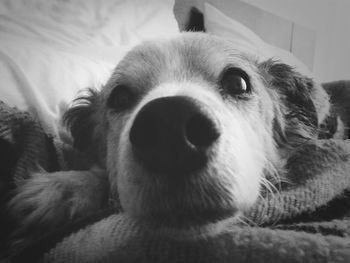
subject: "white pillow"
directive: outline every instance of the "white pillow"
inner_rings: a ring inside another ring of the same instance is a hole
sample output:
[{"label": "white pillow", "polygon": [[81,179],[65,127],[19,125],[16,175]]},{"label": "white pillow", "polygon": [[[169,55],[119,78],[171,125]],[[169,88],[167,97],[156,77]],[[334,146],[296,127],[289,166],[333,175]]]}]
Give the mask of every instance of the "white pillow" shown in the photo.
[{"label": "white pillow", "polygon": [[1,79],[0,94],[0,99],[11,106],[15,106],[23,110],[29,110],[40,118],[47,131],[57,135],[57,125],[60,115],[60,108],[73,100],[79,91],[87,87],[100,87],[104,84],[112,70],[128,50],[141,41],[148,38],[170,37],[178,34],[178,27],[172,11],[174,0],[106,0],[102,1],[98,0],[1,0],[0,5],[0,75]]},{"label": "white pillow", "polygon": [[260,37],[247,27],[235,20],[228,17],[209,3],[204,3],[204,20],[206,31],[213,34],[231,39],[244,52],[249,53],[256,56],[259,61],[263,61],[270,58],[275,58],[280,60],[285,63],[295,67],[302,74],[312,77],[313,75],[306,65],[303,63],[290,52],[271,45],[263,41]]}]

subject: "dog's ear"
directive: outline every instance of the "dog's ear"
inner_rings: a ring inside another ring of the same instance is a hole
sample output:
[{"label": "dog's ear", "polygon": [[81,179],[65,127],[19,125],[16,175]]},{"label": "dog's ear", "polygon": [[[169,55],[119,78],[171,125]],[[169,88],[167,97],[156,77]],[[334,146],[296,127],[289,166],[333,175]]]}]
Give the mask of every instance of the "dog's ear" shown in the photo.
[{"label": "dog's ear", "polygon": [[277,112],[282,116],[277,117],[275,121],[276,134],[277,142],[287,142],[291,144],[297,143],[302,139],[313,137],[317,136],[317,130],[320,122],[322,122],[329,110],[329,105],[328,96],[324,89],[310,78],[303,75],[298,72],[291,66],[272,60],[268,60],[258,65],[269,89],[276,94],[279,100]]},{"label": "dog's ear", "polygon": [[93,89],[88,89],[85,95],[83,95],[74,100],[73,107],[67,110],[63,117],[63,121],[70,131],[74,141],[74,148],[83,153],[87,154],[94,159],[100,159],[101,145],[104,144],[100,142],[101,138],[105,138],[99,133],[103,132],[102,123],[101,119],[102,115],[99,109],[100,101],[99,92]]}]

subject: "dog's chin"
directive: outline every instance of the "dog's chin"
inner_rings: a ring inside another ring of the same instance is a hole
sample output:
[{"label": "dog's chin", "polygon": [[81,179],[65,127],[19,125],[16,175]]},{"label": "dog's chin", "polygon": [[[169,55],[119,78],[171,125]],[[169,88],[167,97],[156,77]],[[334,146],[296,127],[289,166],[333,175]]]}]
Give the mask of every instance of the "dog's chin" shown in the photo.
[{"label": "dog's chin", "polygon": [[207,180],[202,172],[194,173],[183,173],[177,177],[172,173],[159,173],[152,171],[143,170],[141,177],[147,177],[146,183],[135,186],[136,184],[123,187],[127,192],[121,191],[120,194],[123,209],[126,213],[151,225],[157,227],[186,228],[204,225],[217,222],[239,214],[239,210],[236,205],[232,196],[228,196],[228,192],[223,192],[218,189],[219,186]]}]

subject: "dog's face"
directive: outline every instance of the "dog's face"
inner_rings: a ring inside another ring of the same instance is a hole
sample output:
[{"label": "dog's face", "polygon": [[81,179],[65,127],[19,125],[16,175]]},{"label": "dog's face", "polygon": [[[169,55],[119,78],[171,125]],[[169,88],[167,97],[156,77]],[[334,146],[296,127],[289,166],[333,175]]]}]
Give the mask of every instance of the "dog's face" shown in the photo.
[{"label": "dog's face", "polygon": [[317,125],[324,117],[327,111],[327,96],[321,88],[286,65],[269,61],[259,64],[253,58],[241,53],[230,41],[199,33],[187,33],[173,40],[144,43],[133,50],[122,60],[101,92],[94,92],[86,98],[86,104],[80,104],[68,111],[67,116],[77,148],[92,152],[98,152],[98,157],[105,165],[108,172],[113,198],[119,196],[124,211],[133,216],[155,219],[165,224],[203,223],[233,215],[250,208],[258,198],[267,180],[280,172],[291,148],[304,140],[316,136]]}]

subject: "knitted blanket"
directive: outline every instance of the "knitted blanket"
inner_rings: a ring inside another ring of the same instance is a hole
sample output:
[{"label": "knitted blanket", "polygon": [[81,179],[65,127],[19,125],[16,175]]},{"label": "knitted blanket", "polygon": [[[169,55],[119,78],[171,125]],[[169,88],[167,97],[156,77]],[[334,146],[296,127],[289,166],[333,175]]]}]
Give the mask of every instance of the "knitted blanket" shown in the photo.
[{"label": "knitted blanket", "polygon": [[[250,223],[240,224],[233,218],[192,229],[181,230],[161,228],[155,228],[115,210],[102,211],[94,215],[69,224],[48,234],[13,257],[10,262],[285,262],[350,262],[350,141],[332,140],[320,140],[310,142],[301,147],[287,165],[288,179],[292,183],[278,194],[266,196],[265,200],[260,200],[245,216]],[[6,191],[15,185],[16,180],[27,177],[29,172],[40,166],[48,171],[64,170],[67,164],[63,157],[62,144],[56,143],[54,139],[45,133],[36,119],[28,114],[9,107],[0,103],[0,150],[2,158],[6,157],[5,162],[0,162],[0,194],[4,195]]]}]

